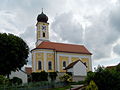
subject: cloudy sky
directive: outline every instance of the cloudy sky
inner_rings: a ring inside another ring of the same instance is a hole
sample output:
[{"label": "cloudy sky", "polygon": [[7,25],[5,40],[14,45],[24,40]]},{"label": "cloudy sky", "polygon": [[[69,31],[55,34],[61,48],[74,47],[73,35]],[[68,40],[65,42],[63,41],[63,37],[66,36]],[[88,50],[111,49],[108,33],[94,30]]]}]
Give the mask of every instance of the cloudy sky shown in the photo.
[{"label": "cloudy sky", "polygon": [[[120,1],[118,0],[0,0],[0,32],[12,33],[21,37],[26,41],[30,48],[31,49],[35,47],[36,38],[35,34],[36,28],[36,20],[37,16],[41,13],[41,9],[44,8],[44,13],[49,17],[50,29],[49,27],[50,35],[50,40],[53,41],[76,44],[82,44],[86,46],[93,54],[92,57],[94,69],[97,65],[102,65],[106,66],[111,65],[115,65],[119,63],[120,61]],[[29,63],[27,64],[31,64],[31,60],[29,57]]]}]

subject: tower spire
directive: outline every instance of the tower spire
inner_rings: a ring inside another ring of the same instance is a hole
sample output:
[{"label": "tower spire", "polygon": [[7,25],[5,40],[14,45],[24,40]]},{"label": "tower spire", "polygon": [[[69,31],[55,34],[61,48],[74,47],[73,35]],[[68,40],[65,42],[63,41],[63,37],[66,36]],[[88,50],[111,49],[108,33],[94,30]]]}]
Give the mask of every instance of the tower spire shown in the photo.
[{"label": "tower spire", "polygon": [[43,7],[42,9],[42,14],[43,12]]}]

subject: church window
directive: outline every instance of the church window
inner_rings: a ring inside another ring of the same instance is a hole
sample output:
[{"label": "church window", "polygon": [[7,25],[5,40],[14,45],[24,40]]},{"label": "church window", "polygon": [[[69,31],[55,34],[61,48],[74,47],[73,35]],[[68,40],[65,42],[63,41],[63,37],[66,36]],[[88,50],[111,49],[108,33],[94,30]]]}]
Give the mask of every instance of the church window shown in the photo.
[{"label": "church window", "polygon": [[66,67],[66,61],[63,61],[63,67]]},{"label": "church window", "polygon": [[52,62],[50,60],[48,63],[48,70],[52,70]]},{"label": "church window", "polygon": [[42,69],[42,65],[41,61],[38,61],[38,70],[41,70]]},{"label": "church window", "polygon": [[45,32],[43,32],[43,37],[45,37]]}]

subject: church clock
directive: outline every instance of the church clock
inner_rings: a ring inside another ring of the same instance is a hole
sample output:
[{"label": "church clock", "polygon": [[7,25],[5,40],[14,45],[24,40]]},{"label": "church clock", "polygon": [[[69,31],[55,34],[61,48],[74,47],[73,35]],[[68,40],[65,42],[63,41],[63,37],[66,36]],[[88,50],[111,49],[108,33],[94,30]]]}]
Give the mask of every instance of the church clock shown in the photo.
[{"label": "church clock", "polygon": [[42,30],[45,31],[46,31],[46,26],[44,25],[42,25]]}]

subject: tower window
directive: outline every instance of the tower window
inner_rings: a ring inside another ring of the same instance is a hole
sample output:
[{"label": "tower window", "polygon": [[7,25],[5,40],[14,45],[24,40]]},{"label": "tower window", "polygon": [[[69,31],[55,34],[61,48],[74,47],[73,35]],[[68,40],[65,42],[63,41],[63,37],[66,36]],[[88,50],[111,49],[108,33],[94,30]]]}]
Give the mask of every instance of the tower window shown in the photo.
[{"label": "tower window", "polygon": [[66,61],[63,61],[63,67],[66,67]]},{"label": "tower window", "polygon": [[45,37],[45,32],[43,32],[43,37]]},{"label": "tower window", "polygon": [[48,70],[52,70],[52,62],[50,60],[48,63]]},{"label": "tower window", "polygon": [[42,65],[41,61],[38,61],[38,70],[41,70],[42,69]]}]

